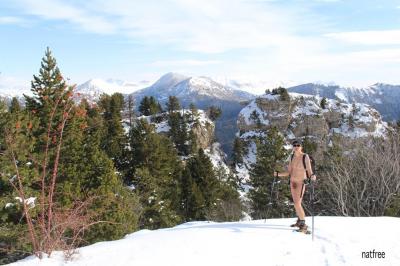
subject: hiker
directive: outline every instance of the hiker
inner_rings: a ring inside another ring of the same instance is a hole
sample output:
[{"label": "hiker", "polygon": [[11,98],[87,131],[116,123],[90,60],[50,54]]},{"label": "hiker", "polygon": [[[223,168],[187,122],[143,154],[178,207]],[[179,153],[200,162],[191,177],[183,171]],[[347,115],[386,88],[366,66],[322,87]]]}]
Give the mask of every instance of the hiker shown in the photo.
[{"label": "hiker", "polygon": [[287,170],[289,171],[281,173],[277,171],[275,172],[276,176],[282,177],[289,176],[290,180],[289,181],[292,197],[294,204],[295,210],[298,217],[296,223],[291,225],[291,227],[299,227],[299,231],[303,232],[307,232],[308,227],[305,223],[305,214],[304,210],[302,206],[302,198],[304,194],[305,190],[305,182],[309,177],[312,181],[316,181],[316,175],[314,174],[311,166],[310,157],[302,151],[302,145],[300,141],[296,140],[292,142],[293,149],[293,153],[289,162]]}]

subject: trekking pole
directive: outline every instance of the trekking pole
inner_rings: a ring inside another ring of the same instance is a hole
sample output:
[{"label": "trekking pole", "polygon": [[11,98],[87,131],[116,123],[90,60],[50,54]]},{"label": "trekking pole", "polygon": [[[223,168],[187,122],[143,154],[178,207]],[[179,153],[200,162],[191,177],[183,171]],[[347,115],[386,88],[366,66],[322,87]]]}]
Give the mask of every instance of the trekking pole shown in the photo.
[{"label": "trekking pole", "polygon": [[[277,176],[278,178],[278,174],[276,171],[276,176],[274,175],[273,181],[272,183],[270,195],[270,199],[268,205],[267,215],[266,215],[264,223],[266,223],[267,217],[269,213],[269,211],[272,206],[272,199],[273,191],[276,180]],[[275,171],[274,172],[275,174]]]},{"label": "trekking pole", "polygon": [[314,241],[314,182],[311,178],[311,191],[310,195],[311,199],[311,206],[312,222],[312,241]]}]

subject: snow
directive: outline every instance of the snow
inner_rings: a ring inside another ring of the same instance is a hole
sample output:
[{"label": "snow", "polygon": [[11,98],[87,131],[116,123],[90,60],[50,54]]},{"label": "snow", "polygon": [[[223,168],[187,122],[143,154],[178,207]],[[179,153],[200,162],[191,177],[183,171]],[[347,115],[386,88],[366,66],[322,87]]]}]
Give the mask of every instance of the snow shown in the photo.
[{"label": "snow", "polygon": [[[30,197],[26,199],[25,200],[25,204],[29,206],[30,208],[34,208],[35,207],[35,203],[36,197]],[[21,204],[22,202],[22,198],[20,197],[15,197],[15,199],[19,201]]]},{"label": "snow", "polygon": [[226,154],[221,150],[220,143],[216,142],[214,142],[210,147],[204,150],[205,154],[209,157],[213,165],[214,169],[217,169],[221,167],[227,172],[229,172],[231,171],[229,167],[226,165],[225,161]]},{"label": "snow", "polygon": [[163,102],[167,101],[169,96],[175,96],[180,98],[181,102],[194,102],[200,98],[208,97],[225,100],[229,100],[238,102],[239,101],[251,99],[255,96],[251,94],[243,91],[234,90],[231,86],[225,86],[208,77],[201,76],[195,77],[186,76],[176,73],[168,73],[161,77],[157,82],[150,86],[133,93],[134,97],[139,99],[145,96],[155,96],[158,101]]},{"label": "snow", "polygon": [[313,101],[308,100],[303,104],[298,104],[292,114],[291,114],[293,118],[295,118],[299,116],[309,116],[318,115],[321,110],[321,108]]},{"label": "snow", "polygon": [[135,185],[132,184],[126,187],[131,191],[134,191],[136,189]]},{"label": "snow", "polygon": [[[149,123],[154,125],[156,133],[167,132],[170,130],[170,126],[168,124],[168,117],[167,117],[164,112],[163,114],[159,114],[151,116],[141,116],[136,118],[136,120],[144,119]],[[198,109],[197,115],[194,120],[197,118],[202,127],[206,127],[207,123],[212,125],[214,124],[208,117],[205,111],[200,109]],[[182,109],[175,112],[179,112],[183,115],[191,115],[192,111],[189,109]],[[154,117],[161,116],[165,115],[164,116],[162,121],[158,123],[152,121]],[[188,129],[186,130],[190,131],[194,123],[194,121],[190,123],[189,122]],[[126,131],[129,132],[129,127],[127,127]]]},{"label": "snow", "polygon": [[[102,266],[107,265],[174,266],[189,265],[193,266],[222,265],[238,266],[249,265],[275,265],[296,266],[301,265],[318,266],[322,265],[331,266],[349,265],[353,266],[364,265],[400,265],[400,247],[398,239],[400,232],[400,218],[384,217],[315,217],[315,236],[312,242],[312,236],[294,232],[289,226],[295,219],[275,219],[221,223],[209,222],[192,222],[179,225],[175,227],[151,231],[143,230],[127,235],[124,239],[106,242],[101,242],[79,249],[71,261],[65,263],[61,252],[56,252],[49,258],[45,257],[42,261],[32,256],[10,265],[27,266],[38,265],[42,266],[53,265],[67,265],[71,266],[90,265]],[[374,251],[385,252],[385,258],[362,258],[362,252]],[[311,226],[311,217],[306,217],[306,222]]]},{"label": "snow", "polygon": [[269,94],[264,94],[258,97],[261,98],[269,100],[274,100],[278,101],[280,96],[276,94],[275,95],[268,93]]},{"label": "snow", "polygon": [[238,116],[241,117],[243,117],[245,122],[247,125],[256,124],[256,120],[255,122],[251,117],[251,114],[255,111],[258,113],[261,124],[265,125],[269,125],[270,121],[266,118],[266,112],[265,112],[259,108],[256,102],[256,100],[252,100],[246,107],[241,110]]},{"label": "snow", "polygon": [[157,133],[164,132],[169,132],[170,128],[169,124],[168,126],[168,122],[167,120],[165,121],[160,122],[162,123],[158,123],[154,124],[156,125],[156,131]]},{"label": "snow", "polygon": [[111,94],[116,92],[125,93],[132,93],[132,92],[143,88],[149,85],[149,81],[131,82],[115,79],[109,79],[105,80],[97,78],[93,78],[77,86],[76,91],[82,94],[93,97],[96,99],[103,93]]},{"label": "snow", "polygon": [[335,95],[337,98],[346,102],[349,102],[348,98],[346,94],[347,94],[346,89],[341,88],[339,89],[336,91],[335,90]]}]

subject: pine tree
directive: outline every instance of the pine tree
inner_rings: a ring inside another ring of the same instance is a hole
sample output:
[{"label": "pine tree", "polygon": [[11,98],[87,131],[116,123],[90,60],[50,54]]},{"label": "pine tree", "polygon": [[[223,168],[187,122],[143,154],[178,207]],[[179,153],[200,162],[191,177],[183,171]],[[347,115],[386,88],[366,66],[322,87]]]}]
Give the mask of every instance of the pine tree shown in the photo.
[{"label": "pine tree", "polygon": [[[284,148],[284,139],[276,127],[272,127],[267,133],[266,137],[257,141],[257,149],[256,162],[252,167],[250,174],[250,182],[251,188],[249,191],[249,197],[251,201],[251,215],[254,219],[258,219],[268,217],[286,217],[292,214],[292,212],[287,203],[290,198],[290,193],[287,188],[283,187],[278,188],[275,183],[273,198],[270,198],[273,180],[274,171],[278,169],[278,167],[287,157],[287,152]],[[267,205],[272,201],[272,206]]]},{"label": "pine tree", "polygon": [[181,176],[180,184],[181,188],[180,187],[181,195],[180,193],[181,200],[180,211],[182,218],[183,216],[184,221],[189,221],[193,219],[194,216],[195,218],[196,212],[196,206],[197,206],[193,193],[193,185],[194,185],[193,181],[189,167],[185,167]]},{"label": "pine tree", "polygon": [[12,113],[19,113],[21,111],[21,107],[19,102],[17,98],[15,97],[13,97],[10,105],[9,112]]},{"label": "pine tree", "polygon": [[243,215],[244,206],[240,198],[239,190],[241,187],[240,182],[234,174],[229,171],[221,165],[217,168],[216,173],[217,178],[220,183],[218,189],[218,201],[214,211],[215,215],[212,220],[221,221],[236,221],[241,219]]},{"label": "pine tree", "polygon": [[320,103],[320,105],[322,109],[326,109],[327,105],[327,99],[324,97],[323,97]]},{"label": "pine tree", "polygon": [[188,138],[188,142],[189,144],[187,148],[189,154],[197,153],[199,147],[198,146],[197,137],[192,128],[189,132]]},{"label": "pine tree", "polygon": [[153,96],[147,97],[149,96],[145,96],[142,100],[139,106],[139,111],[142,115],[147,116],[153,115],[158,113],[163,111],[162,110],[161,105],[156,100]]},{"label": "pine tree", "polygon": [[60,107],[56,109],[56,113],[53,116],[55,121],[60,121],[68,106],[71,101],[73,87],[68,87],[65,82],[57,65],[56,60],[53,56],[49,48],[47,48],[44,59],[42,59],[41,68],[38,76],[34,75],[31,84],[32,97],[25,95],[26,107],[31,113],[40,118],[40,131],[36,134],[44,133],[47,127],[46,127],[52,116],[52,111],[56,105]]},{"label": "pine tree", "polygon": [[115,93],[110,96],[106,94],[102,95],[99,101],[99,106],[102,108],[105,128],[105,134],[102,141],[101,145],[103,149],[107,154],[114,161],[115,165],[119,171],[123,171],[126,151],[125,150],[128,144],[128,140],[125,134],[122,124],[122,113],[124,106],[124,96],[120,93]]},{"label": "pine tree", "polygon": [[222,109],[219,107],[213,106],[211,106],[209,107],[207,112],[209,117],[212,121],[216,121],[222,114]]},{"label": "pine tree", "polygon": [[191,112],[191,119],[192,123],[193,121],[197,121],[199,113],[198,114],[198,110],[194,103],[190,103],[189,108]]},{"label": "pine tree", "polygon": [[188,201],[192,211],[189,217],[184,217],[188,220],[198,219],[203,220],[207,219],[207,216],[210,215],[214,207],[217,203],[218,199],[218,189],[219,183],[215,175],[214,169],[212,164],[208,156],[204,152],[200,147],[197,154],[189,159],[186,167],[189,169],[184,172],[186,173],[190,173],[190,177],[192,181],[191,191],[189,194],[189,199],[185,198],[181,199],[184,202]]},{"label": "pine tree", "polygon": [[128,119],[129,119],[129,128],[131,128],[133,124],[133,120],[136,116],[135,117],[134,105],[135,107],[134,99],[132,95],[129,95],[125,106]]},{"label": "pine tree", "polygon": [[182,108],[181,107],[179,100],[176,96],[169,96],[169,98],[167,104],[167,111],[170,113],[174,111],[176,111]]},{"label": "pine tree", "polygon": [[[87,213],[93,213],[89,219],[108,221],[85,229],[84,241],[88,243],[98,240],[107,240],[121,237],[129,231],[136,229],[138,216],[135,212],[137,204],[135,195],[127,193],[120,179],[116,176],[114,167],[112,162],[100,148],[101,133],[102,127],[87,114],[93,114],[84,100],[78,107],[72,100],[72,88],[67,86],[48,48],[38,76],[34,76],[32,84],[33,97],[26,96],[26,108],[17,114],[10,112],[12,119],[8,119],[8,132],[0,137],[9,139],[9,144],[4,147],[7,154],[13,154],[19,162],[18,168],[23,178],[23,188],[27,196],[37,197],[36,208],[28,212],[35,223],[29,223],[29,219],[25,214],[26,224],[21,223],[23,216],[19,216],[22,232],[26,234],[26,228],[31,226],[38,235],[38,241],[31,240],[32,245],[24,248],[29,251],[49,251],[53,248],[61,248],[61,246],[50,246],[46,243],[51,239],[55,238],[53,244],[60,245],[73,233],[67,228],[64,235],[58,236],[55,229],[66,226],[61,219],[63,214],[70,212],[79,202],[89,202]],[[13,163],[8,156],[4,156],[0,158],[1,169],[12,176],[15,171]],[[16,190],[11,193],[16,197]],[[102,122],[101,116],[96,117]]]},{"label": "pine tree", "polygon": [[260,115],[256,110],[252,110],[254,111],[250,114],[250,119],[252,119],[257,126],[259,128],[260,128],[262,124],[261,122]]},{"label": "pine tree", "polygon": [[188,133],[188,125],[184,115],[181,114],[181,112],[176,112],[176,111],[168,114],[168,125],[170,126],[169,135],[171,139],[175,145],[177,150],[180,155],[185,155],[185,156],[189,154],[191,149],[189,141],[190,141],[190,133]]},{"label": "pine tree", "polygon": [[280,97],[280,100],[283,101],[289,101],[290,99],[290,97],[286,88],[280,87],[273,89],[271,94],[274,95],[278,95],[279,93]]},{"label": "pine tree", "polygon": [[140,195],[143,212],[141,219],[141,228],[151,228],[168,227],[174,225],[180,221],[180,217],[178,214],[180,209],[179,202],[179,182],[182,168],[176,152],[169,138],[158,134],[154,132],[154,126],[148,124],[146,120],[139,120],[131,130],[130,139],[130,145],[132,148],[132,160],[130,164],[130,173],[132,173],[132,180],[130,180],[137,189],[137,193]]},{"label": "pine tree", "polygon": [[149,97],[145,96],[141,101],[138,109],[141,114],[142,115],[146,116],[150,115],[150,106]]},{"label": "pine tree", "polygon": [[243,142],[239,137],[235,137],[235,138],[233,146],[232,161],[233,165],[243,164],[243,156],[244,151]]}]

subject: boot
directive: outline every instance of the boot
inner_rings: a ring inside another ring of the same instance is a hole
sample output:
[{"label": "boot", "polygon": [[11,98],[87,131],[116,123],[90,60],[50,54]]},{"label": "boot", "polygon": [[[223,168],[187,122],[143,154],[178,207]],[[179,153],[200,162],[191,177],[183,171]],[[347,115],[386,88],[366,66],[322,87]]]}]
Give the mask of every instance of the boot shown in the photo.
[{"label": "boot", "polygon": [[300,227],[300,219],[298,218],[295,224],[291,224],[290,227]]},{"label": "boot", "polygon": [[301,232],[307,234],[311,233],[308,231],[308,227],[305,223],[305,220],[300,220],[299,225],[299,229],[296,231]]}]

